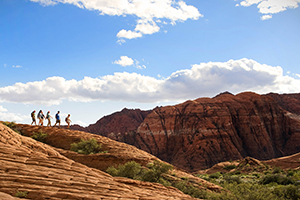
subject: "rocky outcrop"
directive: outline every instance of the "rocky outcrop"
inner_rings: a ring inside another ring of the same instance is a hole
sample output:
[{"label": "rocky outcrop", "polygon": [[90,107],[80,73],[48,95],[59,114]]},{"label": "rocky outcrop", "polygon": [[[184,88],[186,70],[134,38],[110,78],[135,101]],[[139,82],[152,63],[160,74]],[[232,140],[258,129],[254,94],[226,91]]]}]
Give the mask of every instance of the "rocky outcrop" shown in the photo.
[{"label": "rocky outcrop", "polygon": [[85,128],[81,127],[77,125],[71,126],[71,129],[76,130],[86,131],[92,133],[108,137],[115,140],[124,142],[128,140],[131,142],[126,143],[130,143],[134,142],[130,140],[130,137],[126,137],[126,134],[136,130],[139,126],[144,120],[146,116],[152,112],[152,110],[146,111],[142,111],[139,109],[130,109],[124,108],[122,111],[114,113],[108,116],[105,116],[99,120],[94,124],[92,124]]},{"label": "rocky outcrop", "polygon": [[[176,199],[180,200],[185,199],[194,199],[189,196],[172,187],[165,187],[159,184],[144,182],[122,178],[115,178],[97,169],[89,167],[66,157],[62,155],[55,149],[48,145],[36,141],[28,137],[21,136],[0,123],[0,198],[5,199],[17,199],[13,197],[18,192],[25,192],[26,199],[38,200],[51,199],[55,200],[64,199],[77,199],[93,200],[108,199],[106,200],[118,199]],[[56,129],[58,133],[64,137],[69,137],[62,129]]]},{"label": "rocky outcrop", "polygon": [[300,151],[300,120],[299,116],[289,113],[282,109],[274,99],[270,97],[248,92],[236,95],[226,94],[220,95],[214,98],[202,98],[192,101],[188,101],[179,105],[157,108],[150,114],[139,127],[134,135],[135,141],[134,145],[154,155],[183,169],[194,171],[210,167],[215,164],[223,161],[240,159],[249,156],[260,160],[264,160],[292,154]]},{"label": "rocky outcrop", "polygon": [[249,156],[261,160],[265,160],[293,154],[300,151],[300,94],[287,94],[281,95],[272,93],[265,95],[260,95],[249,92],[234,95],[228,92],[220,94],[213,98],[200,98],[195,100],[191,100],[174,106],[158,107],[151,111],[129,110],[125,109],[122,111],[100,119],[97,123],[88,127],[84,130],[90,132],[106,136],[115,140],[127,143],[135,146],[152,154],[165,161],[185,170],[194,171],[210,167],[220,162],[231,160],[241,159]]}]

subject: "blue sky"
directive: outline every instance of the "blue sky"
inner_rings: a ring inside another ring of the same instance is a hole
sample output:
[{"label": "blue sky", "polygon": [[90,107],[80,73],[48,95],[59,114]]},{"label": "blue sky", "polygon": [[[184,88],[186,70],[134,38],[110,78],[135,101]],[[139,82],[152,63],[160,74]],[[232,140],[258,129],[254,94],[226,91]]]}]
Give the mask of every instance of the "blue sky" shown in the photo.
[{"label": "blue sky", "polygon": [[105,115],[127,108],[151,109],[161,105],[172,105],[191,99],[202,97],[212,97],[221,92],[229,91],[235,94],[244,91],[252,91],[262,94],[270,92],[287,93],[300,92],[300,33],[300,0],[183,0],[67,0],[0,0],[0,119],[30,124],[30,111],[35,110],[51,111],[52,116],[60,109],[63,119],[69,112],[73,122],[84,126],[95,122]]}]

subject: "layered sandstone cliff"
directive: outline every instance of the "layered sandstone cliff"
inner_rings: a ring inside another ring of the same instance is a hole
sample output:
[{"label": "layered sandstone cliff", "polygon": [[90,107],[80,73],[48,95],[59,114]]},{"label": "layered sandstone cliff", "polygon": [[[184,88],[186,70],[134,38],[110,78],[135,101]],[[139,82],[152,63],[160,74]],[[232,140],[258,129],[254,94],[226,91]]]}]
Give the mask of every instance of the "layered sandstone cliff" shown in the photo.
[{"label": "layered sandstone cliff", "polygon": [[273,98],[252,93],[242,93],[235,96],[230,94],[221,95],[214,98],[202,98],[173,106],[158,108],[148,115],[144,121],[136,131],[134,145],[156,156],[181,168],[193,171],[209,167],[221,161],[240,159],[248,156],[263,160],[269,159],[292,154],[300,151],[300,116],[287,112],[281,108]]},{"label": "layered sandstone cliff", "polygon": [[201,98],[173,106],[161,107],[155,108],[151,113],[147,112],[144,119],[142,118],[131,129],[123,130],[115,126],[130,126],[128,120],[121,120],[128,118],[127,114],[120,112],[116,118],[118,122],[111,126],[111,122],[115,120],[114,114],[98,121],[110,121],[106,124],[97,122],[94,126],[94,130],[87,130],[87,131],[103,135],[119,141],[131,144],[156,156],[163,160],[183,169],[191,171],[195,171],[210,167],[219,162],[230,160],[240,159],[248,156],[262,160],[270,159],[295,153],[300,152],[300,123],[299,94],[287,95],[279,95],[275,94],[261,95],[249,92],[236,95],[228,93],[224,93],[212,98]]}]

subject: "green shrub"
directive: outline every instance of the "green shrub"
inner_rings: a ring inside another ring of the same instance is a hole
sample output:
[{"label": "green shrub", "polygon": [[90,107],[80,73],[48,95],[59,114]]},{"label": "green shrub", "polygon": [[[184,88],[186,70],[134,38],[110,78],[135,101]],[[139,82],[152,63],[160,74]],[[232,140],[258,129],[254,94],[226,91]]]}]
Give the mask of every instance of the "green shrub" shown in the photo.
[{"label": "green shrub", "polygon": [[101,144],[98,144],[96,139],[94,138],[87,140],[81,139],[81,141],[77,143],[72,143],[71,146],[70,150],[78,153],[87,155],[89,154],[93,154],[100,153],[101,151]]},{"label": "green shrub", "polygon": [[282,169],[280,167],[276,167],[274,168],[272,173],[274,174],[278,174],[282,172]]},{"label": "green shrub", "polygon": [[139,164],[134,161],[130,161],[132,162],[125,163],[124,165],[120,165],[116,168],[112,166],[107,169],[106,172],[113,176],[124,177],[145,181],[151,182],[155,182],[160,183],[166,186],[170,185],[170,183],[161,176],[164,174],[168,174],[169,172],[172,168],[172,166],[161,162],[156,161],[147,165],[148,168],[142,168],[140,164]]},{"label": "green shrub", "polygon": [[173,183],[173,187],[177,188],[178,189],[184,193],[196,198],[204,198],[206,197],[206,193],[198,188],[194,186],[190,183],[187,181],[180,181],[178,182],[174,184]]},{"label": "green shrub", "polygon": [[18,189],[15,195],[17,197],[22,198],[26,198],[27,194],[28,196],[28,191],[20,191]]},{"label": "green shrub", "polygon": [[151,163],[147,165],[147,166],[149,170],[144,171],[143,176],[142,174],[142,179],[143,181],[154,182],[158,182],[158,181],[162,175],[163,174],[168,174],[170,170],[174,169],[173,168],[172,166],[161,162],[155,161],[153,162],[155,163]]},{"label": "green shrub", "polygon": [[20,128],[18,128],[15,122],[2,122],[2,124],[3,124],[10,128],[14,131],[19,134],[21,134]]},{"label": "green shrub", "polygon": [[222,168],[229,171],[236,168],[237,166],[233,164],[229,165],[226,165]]},{"label": "green shrub", "polygon": [[242,181],[240,177],[238,176],[232,176],[226,175],[225,177],[224,175],[224,180],[226,180],[226,182],[231,183],[237,183],[238,184],[242,183]]},{"label": "green shrub", "polygon": [[217,173],[210,174],[209,177],[211,179],[217,179],[221,177],[222,176],[220,172],[215,172]]},{"label": "green shrub", "polygon": [[296,182],[291,178],[284,175],[274,174],[269,174],[262,178],[263,179],[259,182],[262,184],[266,184],[275,183],[282,185],[294,184],[292,183]]},{"label": "green shrub", "polygon": [[299,186],[289,185],[287,186],[279,186],[274,189],[273,193],[277,195],[277,196],[285,199],[289,199],[296,200],[300,199],[300,188]]},{"label": "green shrub", "polygon": [[30,137],[36,140],[41,142],[45,142],[45,140],[48,135],[45,133],[43,133],[40,129],[40,131],[36,133],[35,131],[34,134]]},{"label": "green shrub", "polygon": [[129,162],[123,165],[120,165],[118,169],[118,176],[123,177],[125,177],[133,179],[138,179],[138,175],[140,174],[141,170],[142,169],[140,164],[133,161]]}]

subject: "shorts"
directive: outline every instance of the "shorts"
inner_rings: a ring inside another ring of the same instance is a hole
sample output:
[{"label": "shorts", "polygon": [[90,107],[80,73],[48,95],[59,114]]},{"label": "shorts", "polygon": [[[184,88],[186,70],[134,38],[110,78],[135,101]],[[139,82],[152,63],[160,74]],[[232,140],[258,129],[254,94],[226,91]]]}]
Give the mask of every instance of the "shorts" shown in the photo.
[{"label": "shorts", "polygon": [[60,120],[56,120],[56,123],[60,123]]},{"label": "shorts", "polygon": [[32,121],[35,122],[37,120],[34,118],[32,118]]}]

